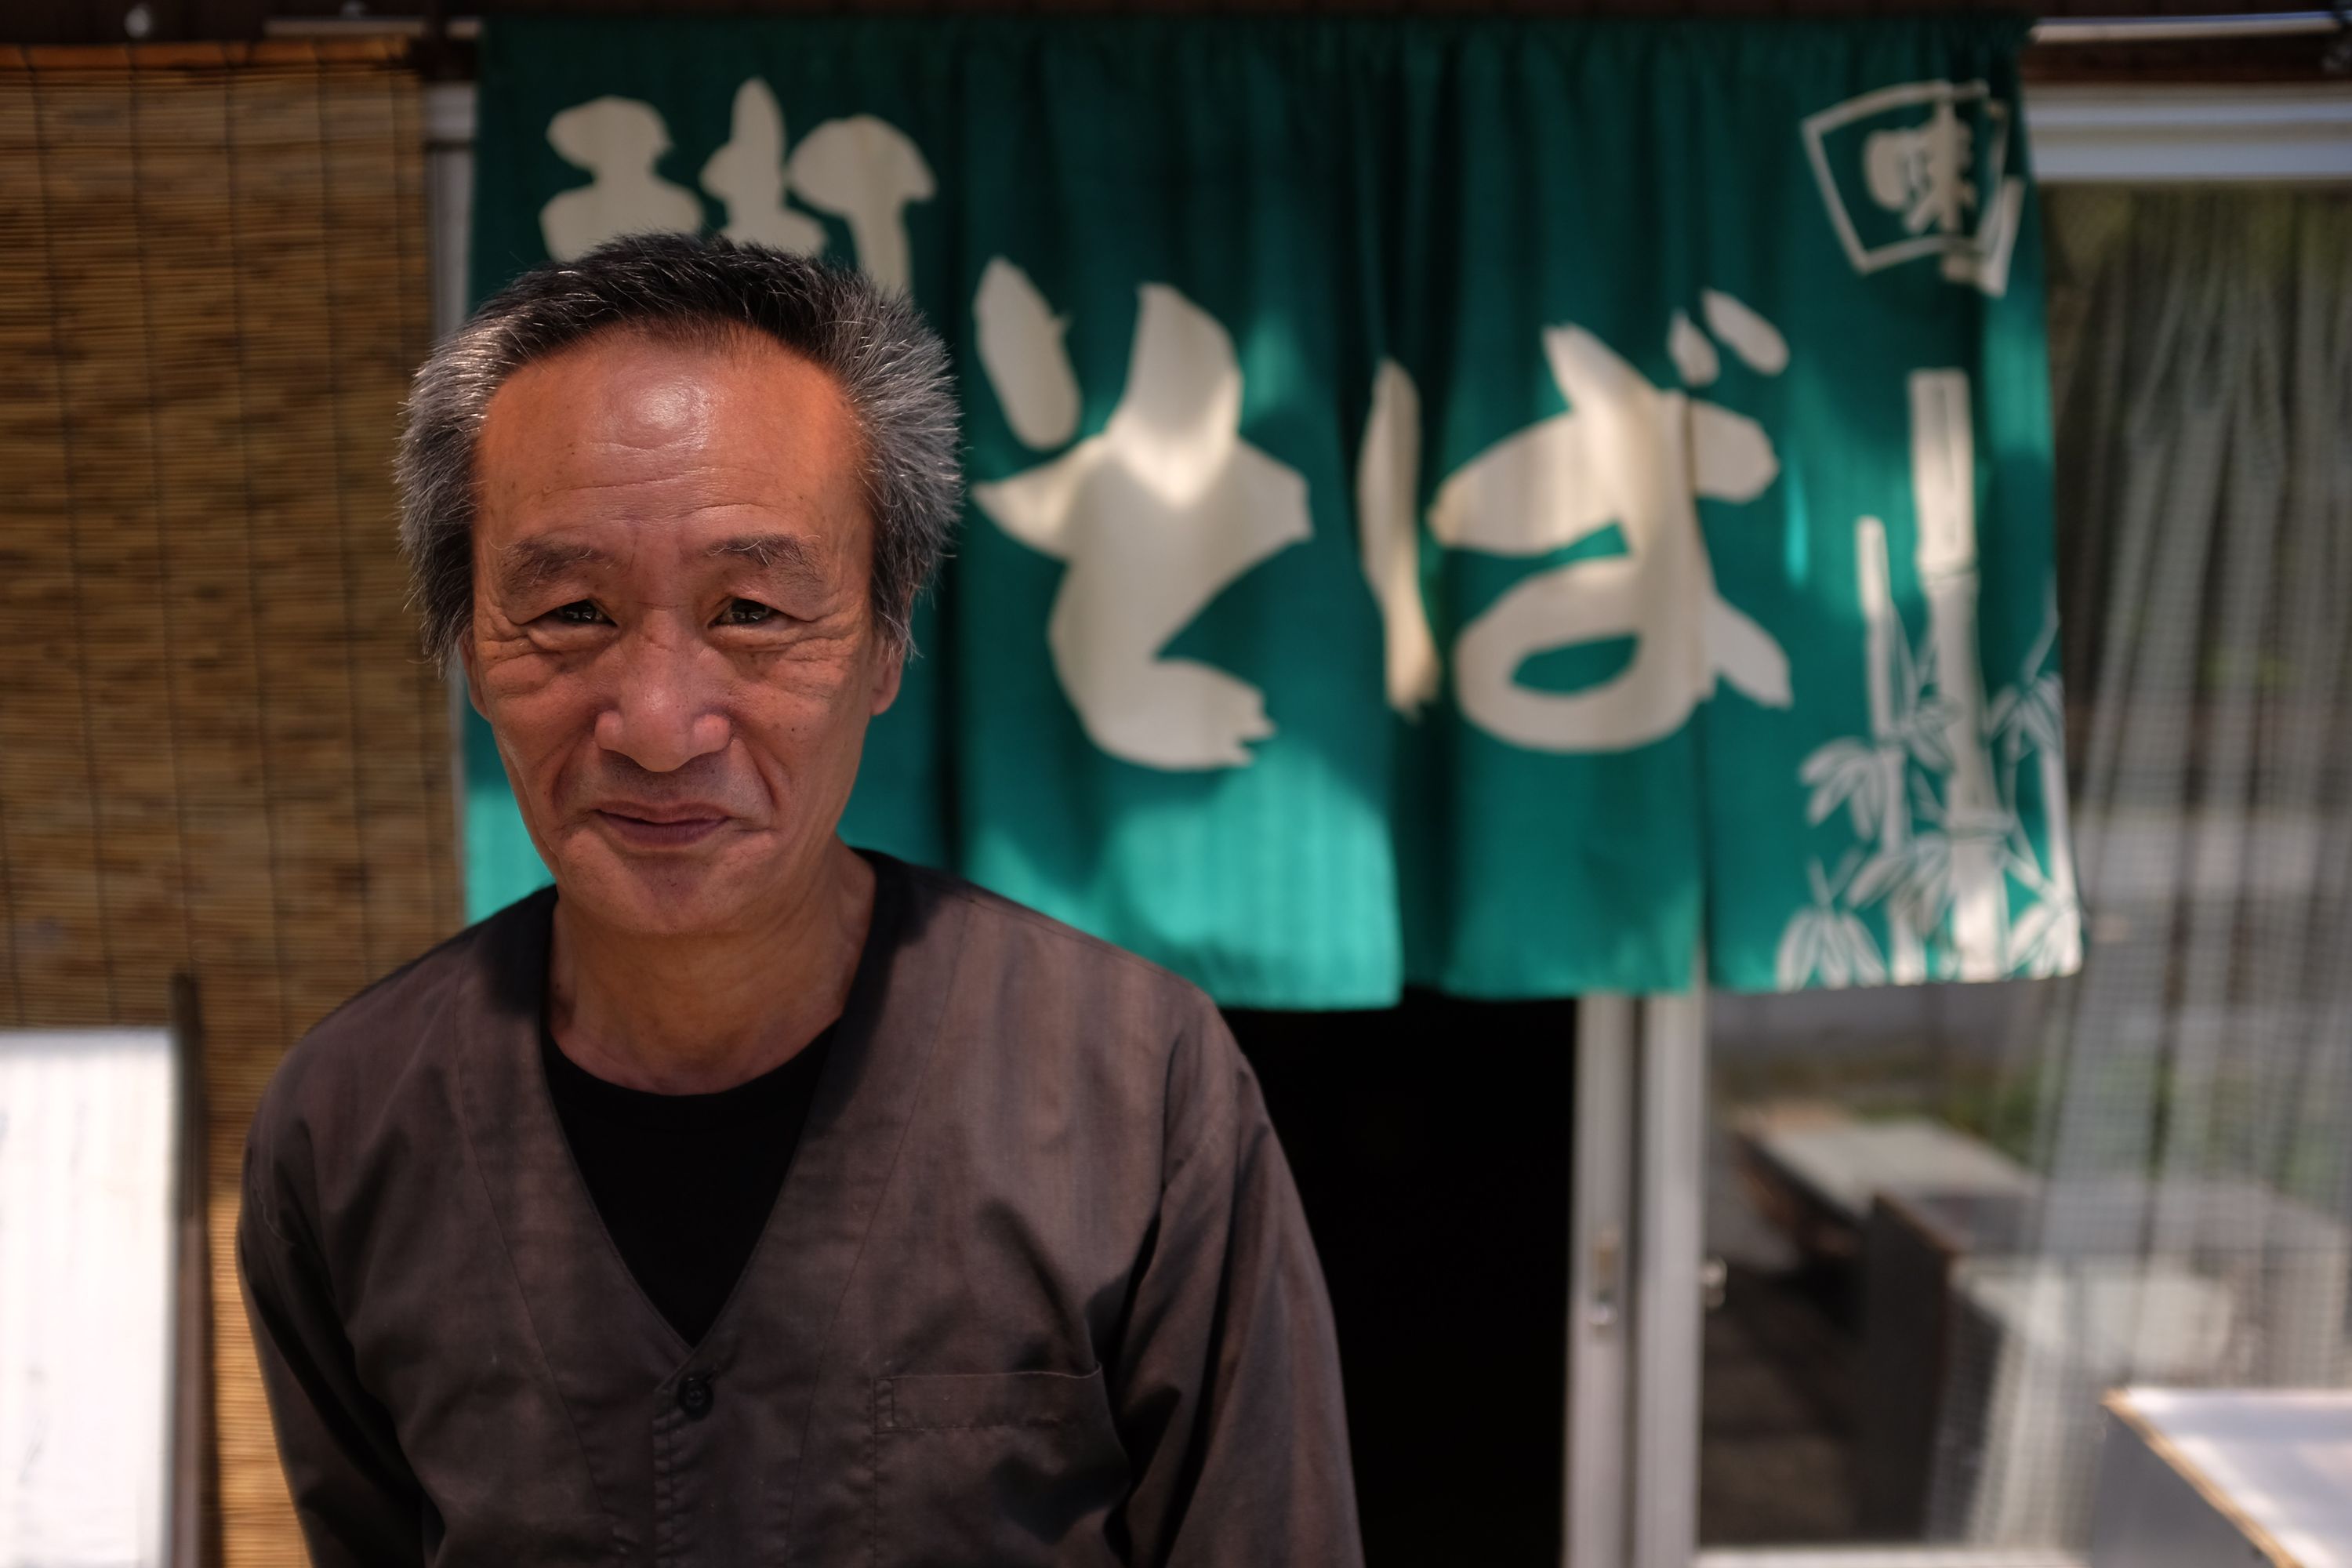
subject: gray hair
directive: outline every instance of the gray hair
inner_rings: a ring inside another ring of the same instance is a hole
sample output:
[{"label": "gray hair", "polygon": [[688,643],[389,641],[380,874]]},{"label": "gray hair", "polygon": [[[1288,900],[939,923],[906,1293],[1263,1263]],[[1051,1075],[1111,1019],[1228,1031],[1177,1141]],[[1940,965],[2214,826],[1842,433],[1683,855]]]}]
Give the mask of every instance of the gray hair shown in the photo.
[{"label": "gray hair", "polygon": [[698,339],[745,330],[766,336],[829,374],[844,392],[863,435],[863,484],[873,529],[871,608],[887,647],[901,655],[909,647],[912,605],[942,555],[961,504],[957,409],[945,347],[911,304],[859,275],[755,244],[680,234],[648,234],[613,240],[570,262],[547,264],[524,272],[434,350],[415,378],[396,466],[403,503],[400,533],[426,648],[444,665],[472,621],[472,527],[476,508],[476,453],[485,413],[495,393],[518,368],[610,330],[633,329]]}]

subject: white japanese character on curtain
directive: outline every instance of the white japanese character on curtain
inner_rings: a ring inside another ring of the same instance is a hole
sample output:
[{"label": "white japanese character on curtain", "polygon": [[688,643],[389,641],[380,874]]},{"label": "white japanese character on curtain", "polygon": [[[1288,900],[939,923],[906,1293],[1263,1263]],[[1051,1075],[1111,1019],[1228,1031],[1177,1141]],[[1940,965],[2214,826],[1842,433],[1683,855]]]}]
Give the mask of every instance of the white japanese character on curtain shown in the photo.
[{"label": "white japanese character on curtain", "polygon": [[[1700,497],[1741,503],[1758,498],[1780,472],[1772,442],[1755,420],[1679,390],[1660,389],[1587,329],[1565,324],[1543,332],[1546,357],[1570,407],[1494,445],[1445,479],[1428,511],[1429,531],[1444,546],[1511,556],[1541,556],[1615,526],[1624,553],[1572,560],[1517,584],[1461,631],[1453,651],[1455,700],[1470,721],[1511,744],[1553,752],[1620,751],[1671,735],[1722,679],[1760,703],[1785,708],[1791,700],[1786,654],[1769,633],[1718,593],[1696,510]],[[1418,398],[1409,375],[1391,362],[1380,369],[1357,479],[1364,562],[1387,627],[1389,700],[1410,715],[1436,693],[1440,678],[1422,599],[1411,509],[1418,464]],[[1669,351],[1686,384],[1705,386],[1720,372],[1716,339],[1767,376],[1786,369],[1788,346],[1770,324],[1731,296],[1707,289],[1700,300],[1711,339],[1678,310],[1669,325]],[[1579,691],[1551,692],[1520,683],[1517,673],[1529,657],[1547,650],[1631,637],[1634,652],[1623,671]]]},{"label": "white japanese character on curtain", "polygon": [[[905,210],[936,195],[933,173],[911,137],[872,114],[825,121],[790,148],[782,108],[768,82],[754,77],[740,84],[732,101],[730,139],[706,161],[699,174],[702,188],[726,207],[725,235],[807,255],[821,254],[827,244],[824,226],[787,201],[840,218],[848,228],[859,268],[887,289],[905,293],[911,286],[911,251]],[[549,122],[548,141],[562,157],[593,175],[590,184],[558,194],[541,209],[541,236],[551,258],[571,260],[606,240],[631,233],[701,229],[706,217],[696,193],[659,177],[654,165],[672,146],[667,122],[650,104],[609,95],[563,110]]]},{"label": "white japanese character on curtain", "polygon": [[[1165,658],[1163,649],[1229,584],[1311,531],[1305,478],[1240,437],[1243,377],[1230,332],[1200,307],[1166,284],[1143,284],[1124,391],[1103,429],[1049,460],[1004,479],[972,485],[973,502],[1011,537],[1068,564],[1048,618],[1047,641],[1056,676],[1089,738],[1108,754],[1157,769],[1185,770],[1248,765],[1251,744],[1276,732],[1258,687],[1200,660]],[[974,303],[982,366],[1017,437],[1037,448],[1066,442],[1077,426],[1077,386],[1062,345],[1063,325],[1020,268],[999,257],[989,265]]]}]

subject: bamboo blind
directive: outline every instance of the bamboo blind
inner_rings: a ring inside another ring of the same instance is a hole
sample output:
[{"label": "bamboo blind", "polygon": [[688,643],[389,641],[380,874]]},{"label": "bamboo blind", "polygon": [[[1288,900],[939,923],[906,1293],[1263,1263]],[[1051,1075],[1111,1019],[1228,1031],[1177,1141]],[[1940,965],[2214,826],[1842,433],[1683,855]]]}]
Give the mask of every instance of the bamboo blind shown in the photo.
[{"label": "bamboo blind", "polygon": [[302,1562],[256,1374],[231,1249],[243,1136],[262,1086],[289,1041],[357,989],[456,926],[458,908],[444,686],[420,657],[395,549],[389,468],[399,397],[428,340],[420,90],[393,46],[364,44],[0,51],[0,1022],[47,1026],[166,1021],[173,971],[194,974],[205,1013],[208,1186],[223,1539],[230,1565]]}]

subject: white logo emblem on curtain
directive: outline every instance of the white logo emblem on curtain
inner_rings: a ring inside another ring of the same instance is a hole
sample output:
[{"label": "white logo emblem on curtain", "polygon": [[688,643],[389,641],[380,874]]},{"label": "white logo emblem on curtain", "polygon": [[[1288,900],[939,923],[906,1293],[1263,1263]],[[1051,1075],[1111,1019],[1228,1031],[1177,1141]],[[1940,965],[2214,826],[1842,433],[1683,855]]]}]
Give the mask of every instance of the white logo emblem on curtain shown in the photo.
[{"label": "white logo emblem on curtain", "polygon": [[1831,221],[1855,271],[1866,274],[1924,257],[1939,257],[1945,279],[1998,296],[2004,293],[2024,195],[2024,180],[2009,171],[2012,112],[1984,83],[1934,80],[1896,85],[1865,93],[1808,117],[1801,123],[1806,150]]}]

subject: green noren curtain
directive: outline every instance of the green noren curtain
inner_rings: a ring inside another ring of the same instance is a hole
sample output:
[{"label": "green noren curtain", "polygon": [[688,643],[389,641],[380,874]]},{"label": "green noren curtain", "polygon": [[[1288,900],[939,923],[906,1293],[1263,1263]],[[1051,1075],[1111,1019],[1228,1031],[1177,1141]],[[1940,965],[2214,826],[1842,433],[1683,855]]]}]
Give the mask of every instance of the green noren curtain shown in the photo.
[{"label": "green noren curtain", "polygon": [[[633,229],[703,227],[840,259],[912,293],[954,350],[966,414],[971,502],[902,698],[872,735],[847,836],[959,871],[1179,969],[1232,1005],[1334,1007],[1387,1003],[1409,982],[1484,997],[1680,989],[1694,981],[1776,989],[2063,973],[2080,961],[2058,712],[2040,239],[2008,20],[1700,23],[1265,19],[499,20],[484,36],[474,254],[476,290]],[[485,731],[468,748],[470,901],[484,911],[542,879]]]}]

